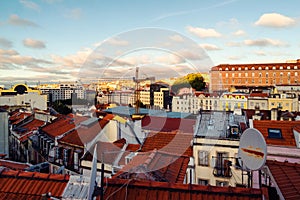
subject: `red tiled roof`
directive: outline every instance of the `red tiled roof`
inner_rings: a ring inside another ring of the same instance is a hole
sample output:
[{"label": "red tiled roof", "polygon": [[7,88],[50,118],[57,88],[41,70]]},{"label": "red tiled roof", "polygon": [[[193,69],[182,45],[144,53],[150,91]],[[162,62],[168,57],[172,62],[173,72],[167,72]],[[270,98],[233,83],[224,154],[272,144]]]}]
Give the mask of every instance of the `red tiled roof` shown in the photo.
[{"label": "red tiled roof", "polygon": [[261,199],[269,200],[268,195],[265,189],[261,190],[252,188],[226,187],[205,186],[199,185],[182,184],[174,183],[159,182],[149,181],[144,181],[129,179],[131,180],[117,179],[109,179],[108,182],[106,189],[105,187],[104,199],[111,200],[127,199],[134,200],[171,200],[182,200],[186,199],[193,200],[205,199],[224,200],[237,200],[235,199],[244,200],[263,200]]},{"label": "red tiled roof", "polygon": [[[266,141],[267,145],[274,145],[287,146],[296,147],[296,143],[295,138],[293,132],[293,127],[300,125],[300,121],[283,121],[265,120],[254,120],[253,123],[254,128],[258,129],[262,134],[264,137]],[[280,139],[269,138],[268,135],[268,130],[269,128],[278,129],[280,129],[282,134],[282,138]]]},{"label": "red tiled roof", "polygon": [[[299,63],[258,63],[248,64],[244,63],[246,64],[222,64],[215,66],[211,68],[211,71],[219,71],[220,67],[223,70],[225,70],[227,67],[229,71],[232,71],[232,68],[236,68],[233,70],[238,71],[238,68],[241,68],[241,70],[245,70],[246,66],[250,72],[253,66],[255,70],[257,70],[261,67],[262,71],[263,69],[264,71],[267,66],[271,71],[274,66],[278,71],[282,65],[283,69],[287,69],[288,66],[292,66],[297,65],[298,67]],[[292,67],[291,68],[292,70]]]},{"label": "red tiled roof", "polygon": [[177,155],[180,155],[193,156],[192,148],[191,146],[191,142],[193,138],[193,134],[188,134],[176,132],[161,132],[155,133],[153,132],[148,135],[143,144],[141,150],[143,152],[147,152],[151,151],[155,149],[170,153]]},{"label": "red tiled roof", "polygon": [[[269,110],[259,110],[261,116],[261,120],[270,120],[271,116],[271,111]],[[252,119],[252,116],[256,114],[254,113],[257,112],[253,109],[243,109],[243,112],[248,119]]]},{"label": "red tiled roof", "polygon": [[30,165],[23,163],[16,162],[8,160],[4,160],[0,159],[0,166],[8,168],[14,170],[23,170],[29,167]]},{"label": "red tiled roof", "polygon": [[105,120],[109,118],[105,118],[101,120],[100,119],[98,123],[94,123],[91,127],[80,127],[76,130],[71,131],[71,132],[57,141],[60,143],[64,143],[69,145],[73,145],[81,147],[84,147],[84,144],[89,142],[93,140],[108,123],[109,121],[107,120]]},{"label": "red tiled roof", "polygon": [[148,180],[164,182],[179,183],[183,183],[188,165],[189,161],[189,157],[183,156],[179,156],[154,150],[150,152],[140,152],[133,158],[131,162],[124,166],[114,177],[119,178],[129,179],[133,177],[140,180]]},{"label": "red tiled roof", "polygon": [[248,96],[251,97],[258,97],[267,98],[269,95],[266,93],[261,93],[255,92],[253,93],[252,93]]},{"label": "red tiled roof", "polygon": [[145,116],[142,120],[142,128],[146,130],[160,131],[164,132],[168,132],[176,130],[180,130],[181,132],[188,133],[193,133],[193,127],[196,121],[197,120],[191,119],[171,118],[160,117],[150,116]]},{"label": "red tiled roof", "polygon": [[29,113],[21,112],[17,112],[15,113],[11,116],[9,118],[10,123],[15,125],[16,124],[20,123],[22,121],[33,114]]},{"label": "red tiled roof", "polygon": [[125,157],[131,153],[131,152],[135,152],[138,151],[141,146],[140,144],[128,144],[125,151],[122,156],[119,162],[119,165],[125,165]]},{"label": "red tiled roof", "polygon": [[60,198],[67,184],[69,179],[69,175],[47,174],[40,173],[36,172],[21,172],[9,170],[10,171],[2,171],[0,174],[0,200],[15,199],[41,199],[42,195],[50,192],[52,197]]},{"label": "red tiled roof", "polygon": [[284,199],[289,200],[300,199],[300,164],[294,163],[283,162],[273,161],[267,160],[267,165],[271,173],[275,180],[275,181],[279,188],[284,198]]},{"label": "red tiled roof", "polygon": [[76,116],[74,117],[73,115],[69,115],[67,116],[62,116],[54,120],[52,123],[48,124],[42,128],[42,131],[52,138],[54,138],[74,129],[76,125],[79,125],[79,123],[86,120],[88,118],[84,117]]},{"label": "red tiled roof", "polygon": [[[126,143],[120,142],[120,140],[118,140],[112,143],[99,141],[95,144],[97,144],[97,157],[99,162],[104,161],[104,163],[108,164],[112,164],[121,151],[121,150],[125,144]],[[93,145],[90,149],[90,151],[86,152],[87,153],[83,156],[82,160],[85,160],[92,161],[93,157],[92,152],[94,152],[94,149],[95,145]],[[122,140],[124,139],[120,139]]]},{"label": "red tiled roof", "polygon": [[33,120],[26,124],[22,126],[19,126],[23,129],[27,131],[23,132],[20,132],[16,131],[20,137],[19,140],[22,142],[28,139],[28,137],[29,137],[34,133],[31,131],[36,130],[44,124],[46,122],[37,119],[33,119]]}]

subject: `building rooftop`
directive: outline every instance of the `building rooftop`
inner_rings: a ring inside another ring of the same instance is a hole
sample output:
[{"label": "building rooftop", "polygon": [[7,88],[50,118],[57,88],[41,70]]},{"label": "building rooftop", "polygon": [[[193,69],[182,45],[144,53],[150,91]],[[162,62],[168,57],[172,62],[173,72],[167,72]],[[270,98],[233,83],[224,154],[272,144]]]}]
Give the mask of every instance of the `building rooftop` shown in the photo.
[{"label": "building rooftop", "polygon": [[147,180],[163,182],[178,183],[183,183],[190,158],[187,156],[181,156],[154,150],[149,152],[140,152],[126,165],[114,176],[115,178],[130,179]]},{"label": "building rooftop", "polygon": [[[254,120],[253,123],[253,127],[257,129],[261,132],[264,137],[267,144],[268,145],[276,145],[283,146],[296,147],[296,142],[295,137],[293,131],[293,127],[300,125],[300,121],[283,121],[263,120]],[[272,133],[272,138],[270,135],[271,131]],[[276,133],[276,138],[274,134],[274,133]]]},{"label": "building rooftop", "polygon": [[[70,133],[58,140],[59,143],[67,144],[68,145],[81,147],[83,148],[85,143],[87,143],[93,140],[101,131],[104,127],[108,124],[109,120],[113,118],[113,115],[109,114],[102,119],[101,120],[96,118],[96,121],[88,125],[83,125],[81,126],[77,129],[70,132]],[[81,124],[85,122],[87,121],[83,121]]]},{"label": "building rooftop", "polygon": [[23,142],[27,140],[29,136],[30,136],[34,133],[32,131],[36,130],[40,127],[46,123],[42,120],[34,119],[33,120],[23,125],[17,127],[13,129],[14,132],[18,134],[19,138],[20,141]]},{"label": "building rooftop", "polygon": [[[123,146],[125,145],[126,141],[125,139],[121,139],[112,143],[99,141],[96,143],[97,145],[97,158],[99,162],[104,161],[104,163],[109,164],[113,164],[115,161],[117,157],[122,151]],[[92,153],[95,146],[95,144],[90,148],[90,151],[87,151],[84,155],[81,160],[85,160],[92,161],[93,157]]]},{"label": "building rooftop", "polygon": [[142,120],[142,128],[146,130],[160,131],[164,132],[168,132],[178,130],[185,133],[194,133],[193,127],[194,127],[196,120],[192,119],[172,118],[161,117],[153,116],[145,116]]},{"label": "building rooftop", "polygon": [[0,200],[15,199],[42,199],[42,195],[50,192],[52,197],[59,198],[61,197],[64,190],[67,184],[69,179],[69,175],[50,174],[46,174],[35,172],[24,172],[9,170],[2,169],[2,172],[0,169]]},{"label": "building rooftop", "polygon": [[54,138],[74,129],[76,126],[80,124],[80,122],[84,121],[88,118],[85,117],[70,115],[66,116],[62,116],[54,120],[53,122],[46,125],[42,128],[42,131],[48,135],[50,137]]},{"label": "building rooftop", "polygon": [[28,117],[32,115],[32,113],[26,112],[13,112],[11,116],[10,115],[9,120],[10,124],[16,125],[21,122]]},{"label": "building rooftop", "polygon": [[283,162],[273,161],[267,160],[267,165],[272,175],[273,179],[272,181],[275,181],[276,185],[277,193],[279,194],[281,193],[284,199],[289,200],[300,199],[300,164],[295,163]]},{"label": "building rooftop", "polygon": [[268,194],[264,190],[249,188],[227,187],[204,186],[200,185],[183,184],[162,182],[146,181],[137,180],[131,179],[127,180],[121,179],[109,179],[104,194],[104,199],[115,200],[123,199],[138,200],[166,200],[175,199],[173,200],[186,199],[192,200],[207,199],[222,200],[224,199],[229,200],[233,200],[237,199],[242,200],[257,200],[268,199]]},{"label": "building rooftop", "polygon": [[0,159],[0,167],[3,167],[14,170],[22,170],[22,171],[31,166],[25,163],[22,163],[13,161]]},{"label": "building rooftop", "polygon": [[[189,113],[172,112],[168,112],[161,110],[155,110],[143,108],[140,108],[140,110],[139,114],[143,115],[147,115],[159,117],[176,118],[186,118],[193,114]],[[103,111],[110,113],[117,115],[130,117],[129,116],[135,115],[135,109],[134,107],[120,106],[116,106],[118,107],[109,108]]]},{"label": "building rooftop", "polygon": [[171,153],[175,155],[178,155],[193,156],[193,153],[191,143],[193,138],[193,134],[189,134],[183,133],[176,131],[172,132],[153,132],[149,133],[144,142],[141,149],[142,152],[149,152],[155,149],[165,152]]}]

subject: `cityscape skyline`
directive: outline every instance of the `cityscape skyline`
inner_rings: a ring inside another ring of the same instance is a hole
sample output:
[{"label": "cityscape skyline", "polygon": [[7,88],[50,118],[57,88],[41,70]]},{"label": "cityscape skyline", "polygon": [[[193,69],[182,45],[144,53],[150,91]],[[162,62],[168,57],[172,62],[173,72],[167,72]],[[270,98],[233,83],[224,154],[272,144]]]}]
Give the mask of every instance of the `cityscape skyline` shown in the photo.
[{"label": "cityscape skyline", "polygon": [[[88,3],[78,2],[74,4],[70,1],[56,0],[34,1],[22,0],[18,1],[4,1],[0,3],[1,8],[0,19],[0,78],[2,82],[35,81],[65,81],[76,80],[80,71],[86,60],[98,46],[108,43],[112,46],[115,54],[107,53],[111,56],[119,56],[117,50],[130,46],[132,42],[119,37],[131,31],[148,27],[153,27],[163,30],[169,30],[179,34],[172,34],[167,42],[180,43],[184,36],[197,44],[211,61],[208,67],[224,63],[258,63],[281,62],[298,59],[297,50],[300,44],[296,42],[299,29],[299,17],[295,8],[298,1],[292,1],[288,4],[278,1],[274,1],[272,6],[266,2],[253,3],[237,0],[221,1],[209,1],[201,2],[195,1],[183,2],[177,1],[156,3],[143,1],[129,2],[100,2],[92,1]],[[184,58],[194,60],[196,55],[186,49],[177,49],[173,52],[133,52],[122,56],[117,64],[120,70],[128,65],[135,66],[140,63],[150,63],[167,64],[172,67],[181,66],[184,72],[183,60],[173,55],[177,53]],[[152,35],[148,35],[142,40],[148,40]],[[146,73],[156,73],[155,70]]]}]

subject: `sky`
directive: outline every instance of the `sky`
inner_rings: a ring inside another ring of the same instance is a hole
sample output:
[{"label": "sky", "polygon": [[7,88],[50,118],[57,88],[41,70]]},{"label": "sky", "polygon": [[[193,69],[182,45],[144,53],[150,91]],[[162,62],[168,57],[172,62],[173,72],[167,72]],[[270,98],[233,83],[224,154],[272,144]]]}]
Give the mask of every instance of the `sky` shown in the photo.
[{"label": "sky", "polygon": [[133,77],[137,65],[140,69],[141,76],[148,77],[154,75],[160,78],[177,76],[193,72],[207,72],[213,66],[220,64],[260,63],[281,62],[299,59],[300,35],[300,14],[298,10],[300,2],[296,0],[283,1],[279,0],[268,1],[248,0],[184,0],[147,1],[143,0],[116,0],[104,1],[88,0],[82,1],[60,0],[42,0],[38,1],[20,0],[0,1],[0,83],[20,82],[29,81],[37,82],[62,81],[108,77]]}]

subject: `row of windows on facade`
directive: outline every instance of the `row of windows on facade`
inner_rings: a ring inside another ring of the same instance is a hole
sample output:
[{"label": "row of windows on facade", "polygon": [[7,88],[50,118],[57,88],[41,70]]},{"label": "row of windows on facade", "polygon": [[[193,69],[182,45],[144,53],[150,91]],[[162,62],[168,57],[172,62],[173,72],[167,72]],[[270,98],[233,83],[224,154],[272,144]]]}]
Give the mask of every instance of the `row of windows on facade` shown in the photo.
[{"label": "row of windows on facade", "polygon": [[[264,70],[268,70],[270,69],[275,70],[277,69],[282,70],[285,68],[282,66],[278,67],[280,68],[275,67],[277,66],[269,67],[268,66],[264,68]],[[298,68],[298,66],[287,66],[286,69],[288,70],[293,69],[297,70]],[[245,67],[244,70],[255,70],[255,67],[250,67],[252,68]],[[243,69],[240,67],[239,67],[236,69],[240,71]],[[263,67],[258,67],[258,70],[263,70]],[[232,67],[231,70],[234,71],[235,71],[235,67]],[[229,70],[228,66],[226,69],[225,67],[225,71],[228,71]],[[222,68],[219,68],[219,71],[222,71]]]},{"label": "row of windows on facade", "polygon": [[[264,75],[266,76],[263,76],[263,73],[259,72],[261,73],[258,73],[258,75],[259,76],[255,76],[257,75],[257,73],[252,72],[251,75],[252,77],[257,77],[262,78],[263,77],[268,78],[270,77],[268,72],[267,71]],[[279,74],[281,78],[282,77],[284,76],[282,75],[286,75],[288,78],[288,80],[291,76],[291,73],[289,72],[285,73],[281,72]],[[243,77],[248,77],[248,73],[238,73],[238,77],[241,78],[243,74],[244,75],[246,75]],[[279,73],[274,72],[273,73],[273,77],[277,77],[277,74]],[[294,72],[294,76],[296,77],[298,76],[298,72]],[[226,72],[225,77],[228,78],[229,74],[227,73]],[[234,77],[235,77],[235,73],[231,73],[231,76]],[[221,73],[220,76],[222,76]]]},{"label": "row of windows on facade", "polygon": [[[57,163],[62,164],[67,167],[69,166],[69,164],[71,156],[71,150],[70,148],[66,148],[54,146],[54,144],[53,140],[49,139],[45,136],[41,136],[43,135],[39,136],[39,149],[41,150],[44,155],[48,156],[49,161]],[[74,169],[77,170],[79,169],[79,153],[81,152],[75,151],[73,152],[74,164]]]},{"label": "row of windows on facade", "polygon": [[[272,79],[270,82],[268,79],[265,79],[265,83],[267,84],[269,83],[276,84],[276,79]],[[251,80],[250,82],[247,78],[245,81],[245,83],[250,83],[248,82],[255,83],[255,79],[251,79]],[[239,79],[238,78],[237,83],[242,83],[242,81],[243,80]],[[263,82],[261,78],[260,80],[259,78],[258,83],[262,83]],[[282,85],[283,81],[281,78],[279,81],[280,85],[281,83]],[[227,78],[225,82],[227,85],[229,82],[229,81]],[[233,79],[232,78],[231,83],[235,83],[235,79]],[[294,83],[298,83],[298,80],[296,79],[295,78]],[[288,80],[288,84],[291,84],[291,82],[292,81]]]}]

